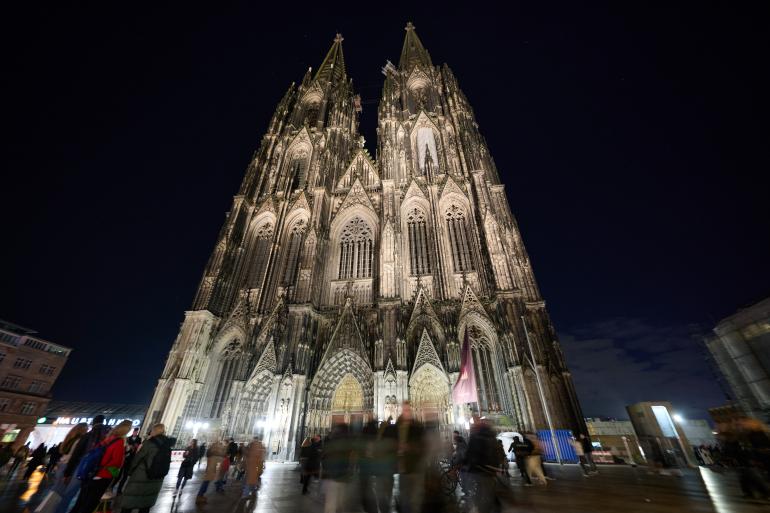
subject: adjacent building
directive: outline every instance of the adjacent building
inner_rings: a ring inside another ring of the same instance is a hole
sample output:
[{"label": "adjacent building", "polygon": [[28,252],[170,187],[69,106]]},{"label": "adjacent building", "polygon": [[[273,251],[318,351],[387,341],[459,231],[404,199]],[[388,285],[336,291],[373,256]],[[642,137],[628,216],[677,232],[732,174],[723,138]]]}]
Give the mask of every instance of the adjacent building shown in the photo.
[{"label": "adjacent building", "polygon": [[713,330],[713,334],[706,336],[704,341],[732,393],[733,398],[745,414],[770,424],[770,297],[743,309],[719,322]]},{"label": "adjacent building", "polygon": [[38,420],[34,430],[26,439],[31,442],[31,446],[35,447],[40,443],[44,443],[48,446],[61,442],[72,427],[80,423],[86,423],[90,425],[94,417],[98,415],[104,415],[106,426],[114,426],[124,420],[131,420],[134,427],[140,427],[143,422],[147,405],[79,402],[63,401],[51,401],[44,413]]},{"label": "adjacent building", "polygon": [[38,419],[45,411],[51,399],[51,389],[67,361],[71,349],[36,337],[35,332],[12,323],[0,320],[0,441],[16,445],[23,444],[34,428]]},{"label": "adjacent building", "polygon": [[675,467],[696,466],[697,462],[690,442],[687,437],[683,428],[680,424],[679,415],[675,414],[671,403],[664,401],[656,402],[642,402],[627,406],[627,411],[647,461]]},{"label": "adjacent building", "polygon": [[586,418],[586,424],[589,436],[594,446],[593,456],[595,461],[601,463],[613,463],[620,460],[630,464],[641,464],[645,462],[633,424],[629,421],[621,420],[594,418]]},{"label": "adjacent building", "polygon": [[[359,127],[360,100],[347,73],[341,35],[336,37],[322,64],[286,91],[251,162],[207,264],[191,309],[187,311],[150,405],[147,422],[164,422],[172,435],[184,441],[201,425],[209,436],[231,436],[244,440],[261,434],[273,458],[290,459],[304,435],[326,433],[335,422],[360,423],[398,417],[402,400],[410,400],[418,418],[448,433],[470,411],[500,420],[511,431],[534,431],[550,427],[586,431],[573,383],[498,172],[469,102],[450,67],[435,65],[412,25],[408,23],[398,66],[387,63],[377,118],[376,156],[365,150]],[[466,336],[471,346],[479,402],[453,405],[450,391],[459,373],[461,347]]]}]

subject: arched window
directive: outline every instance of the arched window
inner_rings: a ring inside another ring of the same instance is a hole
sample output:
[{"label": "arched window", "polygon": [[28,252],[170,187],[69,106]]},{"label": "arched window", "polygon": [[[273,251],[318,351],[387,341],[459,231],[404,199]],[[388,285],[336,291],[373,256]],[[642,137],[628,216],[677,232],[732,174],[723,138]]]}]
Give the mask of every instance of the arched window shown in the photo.
[{"label": "arched window", "polygon": [[295,284],[297,273],[300,255],[304,234],[304,221],[301,220],[292,226],[288,236],[286,248],[287,249],[282,282],[283,286],[291,286]]},{"label": "arched window", "polygon": [[256,232],[251,255],[251,271],[248,277],[248,287],[253,288],[260,287],[265,274],[270,253],[271,241],[273,233],[273,227],[271,223],[267,222],[259,227]]},{"label": "arched window", "polygon": [[472,353],[478,396],[481,409],[486,412],[501,411],[500,395],[498,390],[499,382],[495,368],[495,354],[491,344],[478,327],[474,326],[469,326],[469,336],[471,343]]},{"label": "arched window", "polygon": [[374,245],[372,231],[366,222],[359,217],[354,217],[344,226],[340,240],[339,279],[370,278],[372,274],[374,251]]},{"label": "arched window", "polygon": [[435,135],[432,128],[423,126],[418,129],[416,138],[417,148],[417,166],[420,174],[426,174],[426,165],[427,159],[431,159],[434,169],[439,169],[439,163],[437,157],[438,153],[437,151]]},{"label": "arched window", "polygon": [[320,109],[321,105],[319,101],[311,101],[306,104],[306,120],[309,127],[315,127],[319,119]]},{"label": "arched window", "polygon": [[464,210],[453,203],[446,211],[445,215],[451,248],[454,272],[460,272],[473,270],[467,224]]},{"label": "arched window", "polygon": [[424,275],[431,273],[431,264],[428,249],[427,224],[424,212],[418,208],[414,208],[407,213],[407,225],[409,246],[410,264],[410,271],[411,275]]},{"label": "arched window", "polygon": [[212,399],[210,414],[210,418],[219,418],[222,414],[225,406],[229,398],[232,381],[239,378],[240,367],[242,362],[240,357],[242,356],[241,346],[240,342],[236,339],[227,344],[220,356],[219,362],[220,366],[215,389]]},{"label": "arched window", "polygon": [[292,181],[291,190],[302,189],[305,187],[307,178],[308,164],[308,155],[306,151],[302,150],[293,155],[290,164],[290,174]]}]

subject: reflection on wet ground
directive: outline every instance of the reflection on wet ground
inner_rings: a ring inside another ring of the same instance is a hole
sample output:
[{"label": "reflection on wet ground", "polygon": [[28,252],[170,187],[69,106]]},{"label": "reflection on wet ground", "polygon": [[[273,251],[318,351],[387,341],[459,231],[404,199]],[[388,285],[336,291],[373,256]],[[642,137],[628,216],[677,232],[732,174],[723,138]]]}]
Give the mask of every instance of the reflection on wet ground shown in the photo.
[{"label": "reflection on wet ground", "polygon": [[[643,467],[610,466],[600,467],[600,474],[587,478],[583,477],[578,467],[573,465],[549,465],[549,472],[557,479],[546,486],[524,487],[518,476],[510,478],[515,505],[506,507],[504,511],[579,513],[653,512],[734,513],[770,511],[770,503],[742,498],[736,475],[730,471],[716,472],[706,468],[686,470],[682,477],[657,475],[649,472]],[[253,511],[257,513],[304,513],[323,511],[323,494],[317,481],[312,484],[308,496],[301,495],[297,465],[293,463],[268,463],[263,478],[263,484],[255,503],[240,501],[241,483],[231,478],[220,495],[210,486],[207,505],[196,506],[195,499],[203,472],[202,468],[196,468],[195,475],[178,497],[173,496],[178,464],[173,464],[152,513],[200,513]],[[26,482],[0,475],[0,513],[15,513],[24,511],[30,496],[35,503],[41,499],[51,480],[39,470]],[[351,482],[349,503],[344,511],[361,511],[361,507],[356,507],[355,484]],[[112,509],[119,512],[118,498]],[[33,497],[38,488],[43,491]],[[518,472],[512,467],[512,475]]]}]

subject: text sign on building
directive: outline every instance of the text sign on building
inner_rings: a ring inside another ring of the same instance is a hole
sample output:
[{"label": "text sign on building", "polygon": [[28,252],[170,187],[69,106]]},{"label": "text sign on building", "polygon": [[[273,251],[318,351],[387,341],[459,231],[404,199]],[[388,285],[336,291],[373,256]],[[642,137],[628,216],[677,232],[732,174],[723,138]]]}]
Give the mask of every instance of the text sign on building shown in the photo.
[{"label": "text sign on building", "polygon": [[[79,423],[86,423],[90,425],[94,417],[59,417],[53,421],[53,425],[75,425]],[[106,418],[105,419],[104,424],[108,426],[114,426],[125,420],[130,420],[135,428],[141,424],[141,419]]]}]

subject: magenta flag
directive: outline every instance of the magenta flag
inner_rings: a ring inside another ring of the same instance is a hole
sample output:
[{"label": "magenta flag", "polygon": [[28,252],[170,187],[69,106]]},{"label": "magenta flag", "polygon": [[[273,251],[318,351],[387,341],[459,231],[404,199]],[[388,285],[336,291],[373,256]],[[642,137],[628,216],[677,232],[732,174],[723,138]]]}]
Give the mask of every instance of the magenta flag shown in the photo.
[{"label": "magenta flag", "polygon": [[458,380],[453,388],[452,395],[453,402],[457,405],[461,404],[478,402],[475,373],[473,363],[467,328],[466,327],[463,343],[461,349],[461,363]]}]

